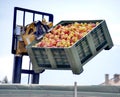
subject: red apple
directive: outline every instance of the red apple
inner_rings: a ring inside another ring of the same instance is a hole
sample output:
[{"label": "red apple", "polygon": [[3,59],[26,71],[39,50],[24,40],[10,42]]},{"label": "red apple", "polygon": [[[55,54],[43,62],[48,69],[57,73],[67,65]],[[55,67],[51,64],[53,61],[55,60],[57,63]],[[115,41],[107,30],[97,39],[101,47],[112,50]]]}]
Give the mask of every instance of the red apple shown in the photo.
[{"label": "red apple", "polygon": [[49,33],[46,34],[40,42],[35,45],[35,46],[40,47],[67,47],[72,46],[72,45],[83,37],[90,31],[99,24],[98,22],[94,23],[82,23],[74,22],[76,23],[65,25],[66,26],[58,25],[52,29]]}]

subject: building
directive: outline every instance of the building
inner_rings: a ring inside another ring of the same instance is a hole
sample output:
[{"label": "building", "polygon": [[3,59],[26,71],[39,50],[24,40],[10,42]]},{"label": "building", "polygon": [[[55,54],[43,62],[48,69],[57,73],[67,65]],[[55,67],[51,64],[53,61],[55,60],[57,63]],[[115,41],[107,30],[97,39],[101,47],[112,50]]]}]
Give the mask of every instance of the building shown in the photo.
[{"label": "building", "polygon": [[109,74],[105,74],[105,82],[100,85],[113,85],[120,86],[120,74],[114,74],[113,78],[109,78]]}]

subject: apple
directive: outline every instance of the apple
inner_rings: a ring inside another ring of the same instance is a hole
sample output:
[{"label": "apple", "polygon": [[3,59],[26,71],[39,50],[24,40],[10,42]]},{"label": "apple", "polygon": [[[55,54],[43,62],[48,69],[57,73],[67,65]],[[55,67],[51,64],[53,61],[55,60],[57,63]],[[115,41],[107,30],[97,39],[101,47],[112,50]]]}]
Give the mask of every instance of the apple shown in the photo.
[{"label": "apple", "polygon": [[76,42],[86,35],[88,35],[86,34],[92,30],[92,29],[98,25],[99,25],[99,22],[93,23],[89,22],[91,23],[82,23],[74,22],[76,23],[66,25],[62,25],[60,24],[55,27],[48,33],[46,33],[42,40],[35,45],[37,47],[69,47],[71,46]]}]

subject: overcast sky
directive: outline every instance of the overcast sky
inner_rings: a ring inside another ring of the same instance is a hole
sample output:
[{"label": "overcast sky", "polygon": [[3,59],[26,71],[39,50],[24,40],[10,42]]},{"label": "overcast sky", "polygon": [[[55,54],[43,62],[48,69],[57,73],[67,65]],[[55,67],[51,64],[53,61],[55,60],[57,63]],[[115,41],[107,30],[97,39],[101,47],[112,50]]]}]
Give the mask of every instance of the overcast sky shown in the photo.
[{"label": "overcast sky", "polygon": [[[92,85],[99,84],[103,82],[104,82],[104,74],[108,73],[109,75],[110,73],[110,78],[112,78],[113,74],[117,73],[120,74],[120,69],[119,71],[120,65],[120,61],[119,63],[120,57],[120,11],[119,13],[120,7],[120,0],[58,0],[8,0],[0,0],[0,29],[1,33],[0,38],[0,43],[1,47],[0,52],[0,80],[2,80],[4,76],[7,76],[9,81],[13,80],[12,79],[13,63],[13,55],[11,54],[12,36],[13,19],[13,15],[14,7],[20,7],[44,12],[51,13],[54,15],[54,24],[55,24],[62,20],[76,20],[101,19],[105,19],[107,23],[108,28],[114,44],[114,46],[111,50],[107,51],[104,50],[84,66],[84,71],[82,74],[78,75],[73,75],[71,71],[46,70],[45,72],[41,74],[40,79],[40,84],[56,85],[72,85],[75,81],[80,85]],[[23,68],[27,68],[28,67],[29,59],[28,57],[24,57],[23,64]],[[28,78],[26,76],[22,75],[22,83],[26,83],[27,82],[26,78]]]}]

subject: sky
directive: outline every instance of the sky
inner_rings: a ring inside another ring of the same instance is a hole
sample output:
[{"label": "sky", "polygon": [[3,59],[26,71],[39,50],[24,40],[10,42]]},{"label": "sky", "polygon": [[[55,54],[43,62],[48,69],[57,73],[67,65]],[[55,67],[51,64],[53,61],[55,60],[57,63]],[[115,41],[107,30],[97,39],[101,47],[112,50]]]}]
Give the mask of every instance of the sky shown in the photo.
[{"label": "sky", "polygon": [[[0,42],[1,46],[0,53],[0,80],[1,80],[6,76],[7,76],[9,81],[13,80],[12,79],[13,64],[14,56],[15,55],[11,54],[12,39],[13,18],[14,7],[18,7],[35,10],[38,11],[50,13],[54,15],[54,25],[61,21],[62,20],[93,20],[102,19],[106,20],[107,25],[114,44],[113,48],[109,50],[108,51],[104,50],[86,64],[83,68],[84,68],[84,72],[80,75],[76,75],[72,74],[72,71],[60,70],[45,70],[45,72],[41,74],[40,75],[40,84],[45,85],[72,85],[75,81],[80,85],[96,85],[101,83],[104,82],[104,75],[106,74],[110,74],[110,78],[112,78],[115,73],[120,74],[120,69],[119,71],[120,65],[120,61],[119,63],[120,55],[120,29],[119,31],[120,25],[120,12],[119,14],[120,6],[120,0],[58,0],[7,0],[0,0],[0,31],[1,29]],[[28,56],[23,58],[23,68],[28,68],[29,62],[29,58]],[[26,84],[27,82],[27,77],[26,75],[22,75],[22,84]]]}]

